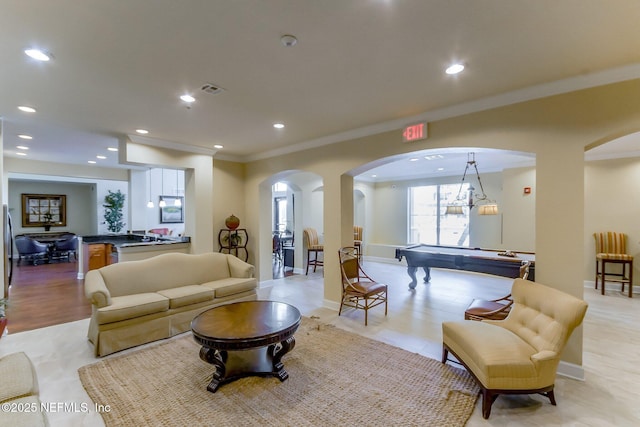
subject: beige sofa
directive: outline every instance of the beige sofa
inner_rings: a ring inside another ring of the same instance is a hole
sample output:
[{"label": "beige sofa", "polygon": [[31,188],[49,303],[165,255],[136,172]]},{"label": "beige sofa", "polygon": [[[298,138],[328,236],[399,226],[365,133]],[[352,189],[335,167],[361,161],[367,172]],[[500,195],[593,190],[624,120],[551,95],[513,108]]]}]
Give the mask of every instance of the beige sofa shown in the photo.
[{"label": "beige sofa", "polygon": [[18,427],[23,426],[27,427],[48,426],[48,421],[38,396],[38,383],[35,369],[31,361],[23,351],[6,355],[0,358],[0,403],[2,408],[0,412],[0,427]]},{"label": "beige sofa", "polygon": [[191,320],[198,314],[212,307],[230,302],[256,299],[257,281],[254,277],[254,267],[232,255],[219,253],[191,254],[167,253],[143,260],[118,263],[88,272],[85,278],[85,294],[92,304],[92,314],[87,338],[95,345],[95,355],[101,356],[146,343],[170,337],[189,330]]}]

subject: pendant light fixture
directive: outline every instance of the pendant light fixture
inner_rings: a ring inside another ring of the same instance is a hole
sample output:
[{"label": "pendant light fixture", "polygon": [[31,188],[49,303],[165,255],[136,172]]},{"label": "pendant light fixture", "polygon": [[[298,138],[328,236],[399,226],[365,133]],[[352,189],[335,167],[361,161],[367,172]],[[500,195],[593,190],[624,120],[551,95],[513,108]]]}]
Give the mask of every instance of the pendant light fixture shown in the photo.
[{"label": "pendant light fixture", "polygon": [[149,169],[148,174],[148,185],[149,195],[149,199],[147,203],[147,208],[153,208],[154,206],[154,204],[151,197],[151,169]]},{"label": "pendant light fixture", "polygon": [[[449,215],[459,215],[463,214],[463,208],[468,207],[470,212],[474,206],[478,206],[478,215],[498,215],[498,207],[496,202],[488,198],[484,191],[475,159],[475,153],[472,152],[468,154],[468,159],[461,182],[458,194],[455,201],[451,204],[447,206],[445,213]],[[470,165],[474,168],[479,186],[480,186],[481,194],[474,193],[475,189],[474,187],[470,185],[467,200],[461,193]]]},{"label": "pendant light fixture", "polygon": [[176,197],[174,201],[174,206],[179,207],[183,206],[182,205],[182,202],[179,196],[179,190],[178,192],[179,184],[179,170],[176,169],[176,188],[175,186]]},{"label": "pendant light fixture", "polygon": [[[161,169],[162,176],[161,177],[161,194],[164,194],[164,169]],[[163,208],[166,207],[166,202],[164,199],[163,195],[160,196],[159,207]]]}]

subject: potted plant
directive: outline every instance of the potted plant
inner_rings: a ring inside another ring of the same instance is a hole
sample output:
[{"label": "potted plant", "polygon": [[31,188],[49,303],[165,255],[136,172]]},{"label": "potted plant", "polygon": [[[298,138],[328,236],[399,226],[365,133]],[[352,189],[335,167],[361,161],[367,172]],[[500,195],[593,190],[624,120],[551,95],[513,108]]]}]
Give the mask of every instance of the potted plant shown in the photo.
[{"label": "potted plant", "polygon": [[105,220],[108,225],[108,232],[117,233],[121,231],[125,224],[122,220],[123,218],[123,210],[125,198],[126,196],[118,189],[115,193],[108,189],[108,195],[105,197],[103,206],[105,210],[104,216]]},{"label": "potted plant", "polygon": [[52,219],[52,215],[50,212],[46,212],[43,216],[44,220],[44,225],[45,231],[50,231],[51,226],[53,223]]},{"label": "potted plant", "polygon": [[5,308],[9,301],[5,298],[0,298],[0,338],[3,335],[7,324],[7,319],[5,315]]},{"label": "potted plant", "polygon": [[241,245],[242,243],[242,235],[241,235],[236,232],[232,232],[222,237],[225,243],[228,243],[230,247],[236,247]]}]

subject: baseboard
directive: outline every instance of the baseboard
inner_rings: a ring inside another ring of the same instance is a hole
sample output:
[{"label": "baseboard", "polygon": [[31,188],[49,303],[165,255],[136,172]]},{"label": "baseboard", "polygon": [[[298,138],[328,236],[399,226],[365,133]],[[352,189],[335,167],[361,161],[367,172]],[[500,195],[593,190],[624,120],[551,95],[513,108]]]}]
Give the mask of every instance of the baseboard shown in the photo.
[{"label": "baseboard", "polygon": [[325,299],[323,301],[323,307],[326,308],[336,311],[336,312],[339,311],[340,307],[340,303],[338,302],[333,301]]},{"label": "baseboard", "polygon": [[372,256],[366,256],[366,255],[363,257],[365,261],[367,261],[380,263],[395,264],[399,264],[405,266],[406,266],[406,262],[404,258],[400,261],[399,261],[395,258],[378,257]]},{"label": "baseboard", "polygon": [[557,370],[557,374],[565,377],[577,380],[584,381],[585,379],[584,372],[584,368],[580,365],[576,365],[568,362],[560,361]]},{"label": "baseboard", "polygon": [[[621,292],[622,285],[620,283],[610,282],[606,282],[605,290],[607,291],[611,290],[612,291],[616,291]],[[582,282],[584,283],[584,288],[588,288],[595,289],[595,281],[591,280],[586,280]],[[633,289],[632,294],[640,293],[640,285],[633,285]],[[625,285],[625,287],[625,294],[629,291]]]}]

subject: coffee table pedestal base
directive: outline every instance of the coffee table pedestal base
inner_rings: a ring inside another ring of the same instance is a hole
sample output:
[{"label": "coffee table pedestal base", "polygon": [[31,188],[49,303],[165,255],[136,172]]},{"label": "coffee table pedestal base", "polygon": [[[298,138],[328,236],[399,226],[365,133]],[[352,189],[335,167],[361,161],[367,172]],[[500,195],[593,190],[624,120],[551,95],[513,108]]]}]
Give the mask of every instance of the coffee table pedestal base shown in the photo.
[{"label": "coffee table pedestal base", "polygon": [[248,376],[276,376],[282,381],[287,379],[288,375],[281,360],[284,355],[294,348],[296,339],[292,336],[284,341],[264,347],[252,348],[240,350],[219,350],[205,346],[200,349],[200,358],[207,363],[214,365],[216,369],[207,390],[213,393],[223,384]]}]

